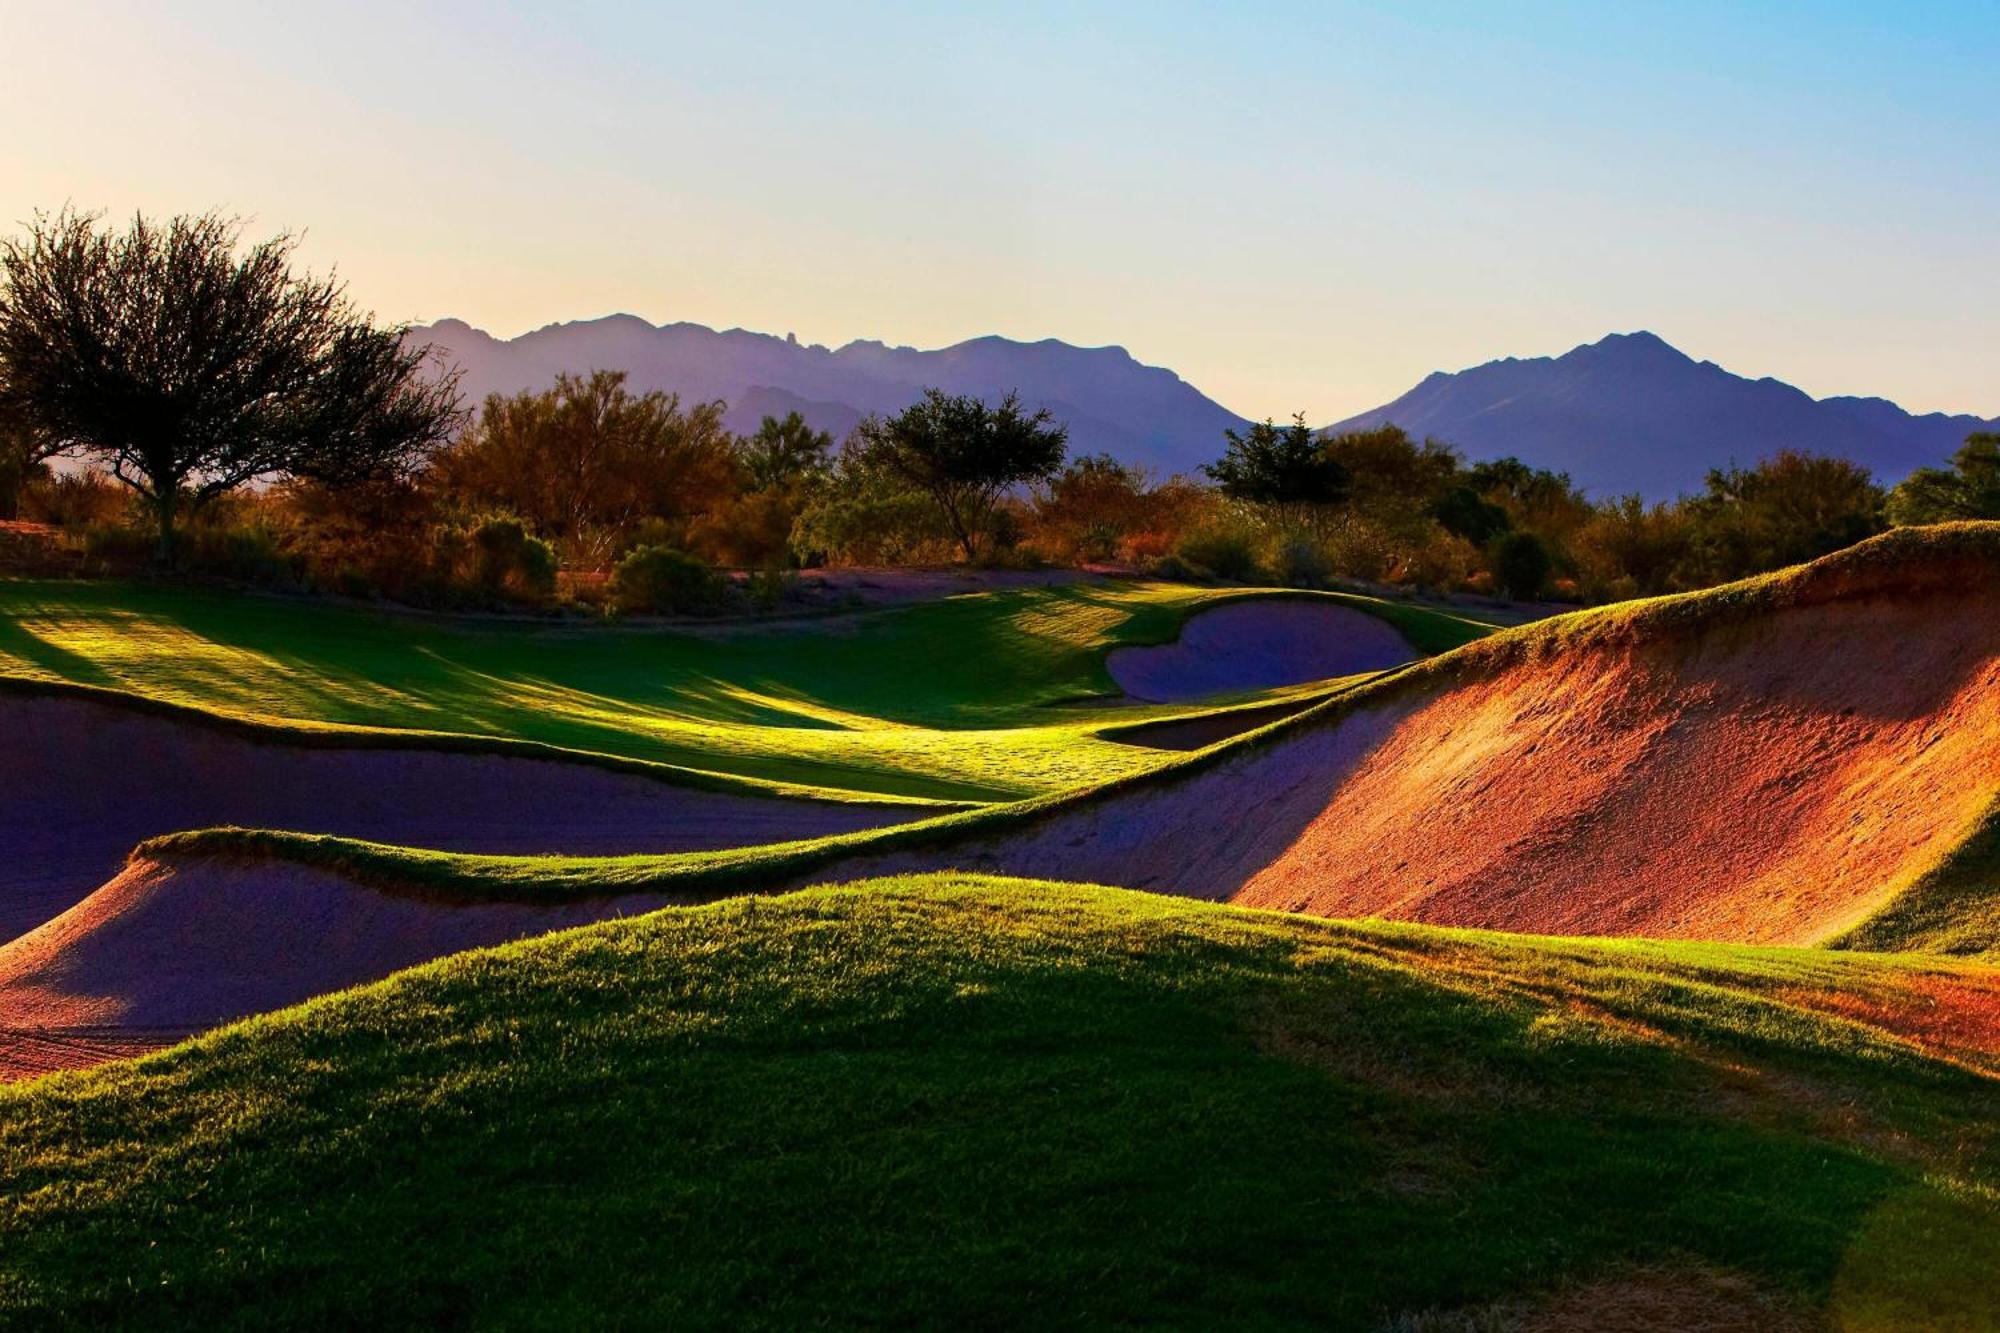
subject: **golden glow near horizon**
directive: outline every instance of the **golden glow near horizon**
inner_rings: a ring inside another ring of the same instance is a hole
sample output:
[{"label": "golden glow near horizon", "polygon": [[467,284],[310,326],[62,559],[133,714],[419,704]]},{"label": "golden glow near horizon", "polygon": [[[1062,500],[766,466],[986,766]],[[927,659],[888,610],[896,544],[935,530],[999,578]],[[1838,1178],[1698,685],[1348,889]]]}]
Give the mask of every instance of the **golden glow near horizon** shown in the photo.
[{"label": "golden glow near horizon", "polygon": [[1441,6],[1273,6],[1252,17],[1158,8],[933,14],[865,8],[592,5],[543,15],[459,4],[274,9],[0,1],[1,105],[16,131],[0,149],[0,204],[8,223],[67,202],[120,214],[225,208],[252,218],[252,231],[304,230],[307,263],[340,268],[358,299],[388,320],[458,317],[500,335],[616,311],[840,343],[859,337],[932,347],[987,333],[1125,346],[1243,414],[1335,419],[1395,397],[1427,373],[1507,355],[1555,354],[1611,331],[1651,328],[1693,355],[1820,393],[1883,394],[1912,409],[2000,413],[2000,282],[1992,219],[2000,214],[2000,109],[1973,94],[2000,53],[2000,22],[1978,5],[1863,21],[1634,5],[1509,21]]}]

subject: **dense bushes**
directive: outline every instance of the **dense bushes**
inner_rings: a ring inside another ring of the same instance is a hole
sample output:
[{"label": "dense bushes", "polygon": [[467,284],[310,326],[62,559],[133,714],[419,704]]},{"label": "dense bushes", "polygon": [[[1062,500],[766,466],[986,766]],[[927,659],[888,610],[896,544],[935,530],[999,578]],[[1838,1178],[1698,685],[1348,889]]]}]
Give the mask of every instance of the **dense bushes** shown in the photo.
[{"label": "dense bushes", "polygon": [[623,610],[678,615],[712,615],[727,608],[729,584],[708,565],[687,553],[665,546],[647,546],[636,549],[622,559],[612,574],[611,588],[614,605]]},{"label": "dense bushes", "polygon": [[1260,538],[1255,529],[1247,524],[1222,521],[1191,531],[1176,544],[1173,554],[1195,577],[1209,577],[1248,583],[1265,581],[1264,567],[1259,557]]},{"label": "dense bushes", "polygon": [[470,428],[436,458],[431,471],[438,487],[468,505],[517,516],[560,551],[565,563],[601,569],[632,544],[637,526],[647,521],[688,524],[745,489],[730,437],[721,425],[722,403],[704,403],[684,409],[675,394],[630,394],[623,373],[600,371],[586,377],[560,376],[551,391],[489,396]]}]

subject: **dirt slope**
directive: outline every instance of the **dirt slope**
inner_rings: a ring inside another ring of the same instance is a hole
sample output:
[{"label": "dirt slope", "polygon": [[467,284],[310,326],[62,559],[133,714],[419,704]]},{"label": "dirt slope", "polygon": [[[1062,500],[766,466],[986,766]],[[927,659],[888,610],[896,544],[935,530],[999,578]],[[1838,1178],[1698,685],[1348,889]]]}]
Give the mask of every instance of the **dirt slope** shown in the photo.
[{"label": "dirt slope", "polygon": [[1631,934],[1806,945],[1840,933],[1884,904],[1892,890],[1955,848],[2000,789],[2000,595],[1868,598],[1798,609],[1679,642],[1589,648],[1440,693],[1406,715],[1281,856],[1248,878],[1232,897],[1244,905],[1566,934]]},{"label": "dirt slope", "polygon": [[615,854],[707,849],[795,839],[903,822],[929,812],[917,807],[817,801],[705,791],[584,764],[505,756],[407,749],[324,748],[259,741],[228,731],[77,698],[0,693],[0,925],[0,942],[29,930],[76,903],[114,875],[136,843],[167,832],[231,824],[325,833],[441,849],[525,853]]}]

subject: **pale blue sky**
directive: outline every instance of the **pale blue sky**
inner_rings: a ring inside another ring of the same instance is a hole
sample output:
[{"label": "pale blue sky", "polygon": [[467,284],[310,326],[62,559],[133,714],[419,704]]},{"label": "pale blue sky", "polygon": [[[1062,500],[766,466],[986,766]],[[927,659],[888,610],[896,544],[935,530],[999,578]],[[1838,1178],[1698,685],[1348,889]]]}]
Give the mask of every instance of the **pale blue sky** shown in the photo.
[{"label": "pale blue sky", "polygon": [[990,6],[38,3],[0,0],[0,224],[66,201],[119,213],[229,207],[264,229],[305,228],[313,265],[338,264],[358,297],[388,319],[458,316],[502,334],[617,310],[838,342],[861,336],[930,347],[985,332],[1124,345],[1244,413],[1338,418],[1396,395],[1430,370],[1562,350],[1610,331],[1650,327],[1693,354],[1825,392],[1883,393],[1916,410],[2000,411],[2000,3],[1027,5]]}]

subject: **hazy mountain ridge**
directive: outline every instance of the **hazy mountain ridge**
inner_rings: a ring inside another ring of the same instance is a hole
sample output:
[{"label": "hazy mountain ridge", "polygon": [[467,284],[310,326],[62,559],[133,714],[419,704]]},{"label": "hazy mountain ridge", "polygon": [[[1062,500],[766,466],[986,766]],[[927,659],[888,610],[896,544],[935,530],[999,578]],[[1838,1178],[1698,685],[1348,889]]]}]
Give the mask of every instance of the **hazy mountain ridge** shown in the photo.
[{"label": "hazy mountain ridge", "polygon": [[992,399],[1016,389],[1030,406],[1044,406],[1069,425],[1072,453],[1107,451],[1165,474],[1191,470],[1219,455],[1224,429],[1240,426],[1243,419],[1210,400],[1169,370],[1142,365],[1121,347],[1081,348],[1052,339],[1029,343],[988,335],[931,352],[861,339],[836,349],[738,329],[719,331],[688,323],[653,326],[631,315],[617,315],[595,320],[553,325],[504,341],[452,319],[414,330],[412,336],[441,346],[464,370],[467,397],[476,402],[489,393],[544,387],[563,371],[609,368],[627,371],[632,388],[672,390],[688,401],[725,400],[730,428],[747,432],[765,414],[798,409],[815,427],[843,436],[863,414],[900,411],[927,386]]},{"label": "hazy mountain ridge", "polygon": [[[1070,426],[1072,453],[1104,451],[1164,475],[1192,471],[1222,454],[1223,432],[1246,423],[1170,370],[1141,364],[1121,347],[1083,348],[1050,338],[1030,343],[989,335],[931,351],[859,339],[836,349],[769,334],[683,323],[655,326],[630,314],[556,324],[504,341],[452,319],[412,331],[414,337],[439,344],[464,368],[467,398],[547,386],[560,372],[607,368],[627,370],[633,388],[672,390],[688,401],[725,400],[729,428],[748,433],[764,415],[795,410],[840,439],[866,414],[897,412],[929,385],[991,399],[1016,388],[1031,406],[1045,406]],[[1457,372],[1434,372],[1396,400],[1334,424],[1340,430],[1392,421],[1414,434],[1448,440],[1474,460],[1510,455],[1560,471],[1601,497],[1636,491],[1655,500],[1698,489],[1711,467],[1751,463],[1785,448],[1847,456],[1892,483],[1916,467],[1940,464],[1973,430],[2000,429],[2000,421],[1939,413],[1915,415],[1882,398],[1843,396],[1818,399],[1771,377],[1751,379],[1682,353],[1649,331],[1612,335],[1555,357],[1505,358]]]},{"label": "hazy mountain ridge", "polygon": [[1599,496],[1636,491],[1656,500],[1700,488],[1710,467],[1753,462],[1786,448],[1851,457],[1891,483],[1917,467],[1940,464],[1971,432],[2000,425],[1970,415],[1912,414],[1883,398],[1817,398],[1773,378],[1750,379],[1681,352],[1649,332],[1610,335],[1557,357],[1505,358],[1455,373],[1436,372],[1394,401],[1335,424],[1337,430],[1394,422],[1415,434],[1447,439],[1476,460],[1513,454],[1539,466],[1563,471]]}]

